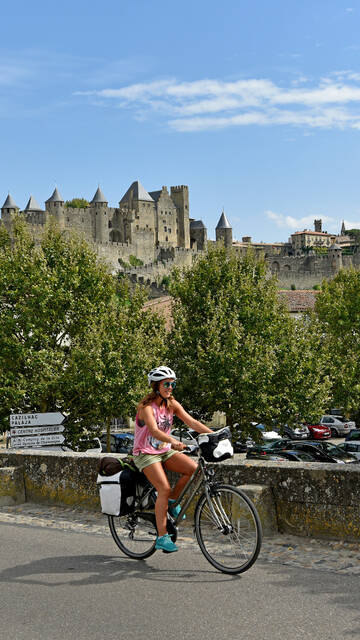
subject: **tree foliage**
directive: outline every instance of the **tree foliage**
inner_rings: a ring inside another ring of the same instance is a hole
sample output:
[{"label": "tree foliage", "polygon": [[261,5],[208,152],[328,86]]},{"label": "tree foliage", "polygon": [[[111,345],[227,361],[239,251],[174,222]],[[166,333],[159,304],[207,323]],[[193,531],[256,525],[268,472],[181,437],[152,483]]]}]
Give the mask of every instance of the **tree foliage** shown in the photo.
[{"label": "tree foliage", "polygon": [[90,205],[89,201],[83,198],[74,198],[71,200],[67,200],[65,203],[65,207],[72,208],[85,208],[89,206],[91,206]]},{"label": "tree foliage", "polygon": [[352,268],[341,270],[332,281],[323,283],[315,304],[315,311],[321,327],[323,343],[323,349],[327,356],[327,369],[332,381],[332,399],[335,407],[343,407],[345,411],[356,419],[360,419],[360,272]]},{"label": "tree foliage", "polygon": [[278,297],[276,281],[267,274],[265,262],[259,261],[250,253],[242,259],[222,248],[210,249],[206,256],[199,258],[191,269],[173,270],[170,288],[174,300],[173,311],[174,326],[168,345],[169,361],[179,375],[177,394],[188,408],[196,409],[204,419],[217,410],[225,411],[229,423],[238,422],[246,432],[252,421],[265,423],[269,428],[274,422],[281,425],[311,418],[314,414],[320,414],[327,397],[328,381],[322,375],[321,359],[317,357],[319,341],[317,333],[301,323],[295,323]]},{"label": "tree foliage", "polygon": [[8,417],[11,412],[36,412],[61,411],[67,414],[67,439],[73,444],[89,426],[102,425],[112,417],[133,414],[136,402],[146,387],[146,371],[158,361],[162,347],[163,321],[155,315],[142,311],[146,295],[141,288],[130,289],[125,282],[116,280],[83,239],[73,236],[67,239],[51,224],[44,235],[40,246],[35,246],[22,221],[18,218],[14,224],[12,243],[4,230],[0,234],[0,422],[3,429],[8,428]]}]

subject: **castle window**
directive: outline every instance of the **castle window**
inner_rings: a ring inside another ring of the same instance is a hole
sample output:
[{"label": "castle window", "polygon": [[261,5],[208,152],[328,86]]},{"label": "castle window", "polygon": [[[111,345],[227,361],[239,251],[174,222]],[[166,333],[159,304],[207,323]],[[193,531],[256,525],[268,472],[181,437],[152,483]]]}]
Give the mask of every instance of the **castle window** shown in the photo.
[{"label": "castle window", "polygon": [[168,227],[164,226],[164,231],[167,232],[167,228]]},{"label": "castle window", "polygon": [[166,236],[166,241],[168,241],[168,236]]},{"label": "castle window", "polygon": [[188,207],[189,206],[185,205],[185,209],[188,209]]},{"label": "castle window", "polygon": [[136,225],[136,229],[139,230],[139,225]]},{"label": "castle window", "polygon": [[171,232],[171,228],[168,229],[169,235]]}]

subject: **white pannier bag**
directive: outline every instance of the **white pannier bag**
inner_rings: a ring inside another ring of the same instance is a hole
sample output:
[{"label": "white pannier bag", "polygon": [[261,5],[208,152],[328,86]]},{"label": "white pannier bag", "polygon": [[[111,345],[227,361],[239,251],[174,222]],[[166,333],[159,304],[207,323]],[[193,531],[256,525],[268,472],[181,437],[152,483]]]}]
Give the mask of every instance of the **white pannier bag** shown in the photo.
[{"label": "white pannier bag", "polygon": [[97,478],[97,484],[99,488],[100,495],[101,509],[103,514],[116,516],[129,514],[134,508],[135,504],[136,482],[136,473],[126,469],[110,476],[103,476],[99,474]]}]

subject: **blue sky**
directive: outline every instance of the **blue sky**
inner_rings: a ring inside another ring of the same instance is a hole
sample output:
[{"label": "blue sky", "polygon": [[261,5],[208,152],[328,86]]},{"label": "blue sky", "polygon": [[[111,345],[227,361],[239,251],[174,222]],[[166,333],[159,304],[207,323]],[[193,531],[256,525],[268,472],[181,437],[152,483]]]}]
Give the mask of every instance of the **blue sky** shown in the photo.
[{"label": "blue sky", "polygon": [[111,206],[116,206],[132,181],[138,178],[149,192],[165,185],[189,184],[191,216],[204,220],[211,238],[223,207],[238,239],[249,234],[256,241],[284,241],[296,230],[312,227],[314,218],[321,217],[328,232],[339,231],[343,218],[347,226],[360,227],[360,0],[236,0],[184,0],[180,3],[158,0],[103,0],[102,4],[88,0],[37,1],[27,2],[14,0],[2,9],[0,48],[0,201],[10,192],[22,209],[32,193],[42,206],[56,184],[65,200],[76,196],[91,199],[99,182]]}]

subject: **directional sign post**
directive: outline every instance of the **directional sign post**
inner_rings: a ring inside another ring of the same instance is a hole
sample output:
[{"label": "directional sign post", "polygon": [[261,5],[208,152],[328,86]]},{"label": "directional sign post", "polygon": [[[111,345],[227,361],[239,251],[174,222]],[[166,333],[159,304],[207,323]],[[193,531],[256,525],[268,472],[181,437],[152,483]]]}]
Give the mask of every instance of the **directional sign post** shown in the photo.
[{"label": "directional sign post", "polygon": [[42,446],[49,445],[63,444],[65,440],[64,436],[60,434],[51,434],[53,435],[35,436],[27,436],[19,438],[11,438],[11,448],[37,448]]},{"label": "directional sign post", "polygon": [[10,416],[10,447],[18,449],[25,448],[37,448],[45,446],[63,444],[65,439],[62,433],[65,428],[63,424],[66,418],[61,412],[52,412],[50,413],[40,413],[14,414]]},{"label": "directional sign post", "polygon": [[17,414],[12,414],[10,417],[10,427],[29,426],[35,426],[44,425],[48,426],[53,425],[61,425],[65,421],[65,417],[62,413],[58,412],[51,413],[39,413]]},{"label": "directional sign post", "polygon": [[29,427],[16,427],[10,429],[10,437],[17,436],[29,436],[50,434],[61,433],[64,431],[65,427],[62,425],[53,425],[49,426]]}]

